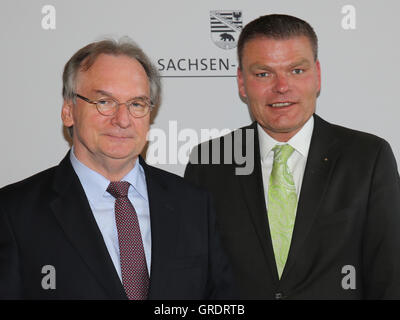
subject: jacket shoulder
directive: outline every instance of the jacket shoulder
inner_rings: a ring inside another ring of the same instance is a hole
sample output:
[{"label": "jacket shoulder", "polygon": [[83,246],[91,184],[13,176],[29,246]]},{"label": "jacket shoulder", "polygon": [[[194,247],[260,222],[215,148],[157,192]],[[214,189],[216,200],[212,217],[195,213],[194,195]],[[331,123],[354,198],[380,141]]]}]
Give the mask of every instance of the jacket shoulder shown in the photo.
[{"label": "jacket shoulder", "polygon": [[203,145],[207,145],[218,142],[223,142],[227,141],[228,142],[232,142],[234,137],[237,138],[241,138],[241,140],[246,133],[246,132],[250,132],[254,133],[257,128],[257,126],[256,122],[253,122],[252,124],[238,128],[222,136],[202,142],[195,147],[198,148]]},{"label": "jacket shoulder", "polygon": [[254,147],[258,138],[256,122],[255,122],[250,125],[242,127],[232,131],[231,132],[220,137],[203,142],[193,148],[190,155],[189,164],[228,164],[241,165],[242,155],[247,155],[254,154]]},{"label": "jacket shoulder", "polygon": [[338,138],[345,142],[348,147],[353,148],[360,150],[360,149],[372,151],[378,151],[382,148],[387,149],[391,149],[389,143],[384,139],[374,134],[357,130],[334,124],[331,124],[333,130]]},{"label": "jacket shoulder", "polygon": [[35,174],[27,178],[17,182],[8,185],[0,189],[0,198],[3,203],[8,201],[12,201],[17,197],[20,199],[25,199],[29,196],[33,196],[37,195],[45,190],[47,190],[52,186],[53,180],[54,175],[56,167],[52,167],[41,172]]},{"label": "jacket shoulder", "polygon": [[146,174],[150,174],[151,177],[156,179],[161,185],[169,189],[174,190],[175,194],[198,195],[204,195],[206,192],[206,190],[186,180],[182,177],[173,173],[166,171],[150,165],[146,164],[147,170]]},{"label": "jacket shoulder", "polygon": [[313,136],[318,136],[321,134],[326,135],[327,131],[329,136],[340,141],[345,145],[353,147],[357,149],[366,147],[371,148],[378,148],[382,146],[389,146],[389,143],[384,139],[373,134],[357,130],[328,122],[316,115],[314,115],[315,122],[314,127],[314,131]]}]

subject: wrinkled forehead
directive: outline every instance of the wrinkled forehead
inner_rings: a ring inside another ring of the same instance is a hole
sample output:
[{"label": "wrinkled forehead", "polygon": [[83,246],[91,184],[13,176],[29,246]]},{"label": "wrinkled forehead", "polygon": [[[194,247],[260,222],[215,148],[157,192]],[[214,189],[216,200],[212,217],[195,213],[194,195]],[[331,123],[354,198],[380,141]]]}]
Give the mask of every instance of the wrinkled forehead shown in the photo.
[{"label": "wrinkled forehead", "polygon": [[305,36],[296,36],[281,38],[269,37],[263,36],[259,36],[248,40],[244,45],[241,60],[245,60],[249,55],[253,56],[258,54],[263,55],[273,55],[280,51],[292,50],[293,51],[301,51],[302,53],[310,56],[310,59],[316,61],[315,54],[313,49],[312,44],[309,38]]},{"label": "wrinkled forehead", "polygon": [[83,60],[79,66],[77,74],[77,79],[83,75],[88,78],[105,76],[109,74],[127,75],[131,74],[133,77],[137,75],[143,76],[148,80],[147,72],[139,60],[124,54],[114,54],[102,53],[95,56],[90,56]]},{"label": "wrinkled forehead", "polygon": [[124,55],[117,55],[101,54],[91,61],[89,69],[87,64],[82,66],[76,76],[76,90],[84,89],[91,90],[95,89],[118,93],[134,91],[141,91],[141,95],[148,94],[150,85],[148,76],[142,65],[137,59]]}]

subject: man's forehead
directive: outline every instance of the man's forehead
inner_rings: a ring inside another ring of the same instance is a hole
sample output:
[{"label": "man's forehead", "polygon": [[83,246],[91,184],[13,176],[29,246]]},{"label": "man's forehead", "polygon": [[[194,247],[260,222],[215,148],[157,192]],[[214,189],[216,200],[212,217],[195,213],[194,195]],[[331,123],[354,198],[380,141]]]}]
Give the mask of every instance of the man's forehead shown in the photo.
[{"label": "man's forehead", "polygon": [[111,60],[116,61],[129,61],[129,60],[133,61],[138,64],[141,65],[139,61],[136,58],[128,56],[129,55],[123,54],[104,53],[100,53],[93,56],[90,56],[86,58],[81,62],[79,70],[81,72],[85,72],[90,70],[94,65],[98,66],[99,64],[102,65]]},{"label": "man's forehead", "polygon": [[290,60],[286,61],[282,60],[276,62],[270,61],[266,62],[261,60],[250,64],[247,66],[251,69],[256,69],[269,70],[274,68],[275,67],[282,67],[292,69],[290,68],[301,67],[308,67],[313,63],[309,59],[300,57],[300,58],[294,60]]},{"label": "man's forehead", "polygon": [[316,61],[311,41],[305,36],[296,36],[284,38],[277,38],[262,36],[259,37],[253,38],[246,42],[242,54],[242,60],[248,60],[249,58],[252,60],[259,58],[272,58],[278,60],[281,58],[287,58],[287,54],[294,56],[299,55],[295,60],[308,59],[315,62]]},{"label": "man's forehead", "polygon": [[[76,91],[84,91],[95,96],[105,95],[108,96],[124,96],[124,100],[139,96],[148,96],[147,92],[150,87],[150,83],[149,78],[142,64],[135,58],[122,54],[118,55],[110,54],[100,54],[92,62],[90,67],[86,70],[82,68],[76,73],[75,88]],[[101,94],[101,90],[105,91]],[[108,92],[108,94],[103,93]]]},{"label": "man's forehead", "polygon": [[[304,35],[297,35],[281,37],[275,37],[267,36],[260,34],[261,35],[254,36],[246,41],[243,48],[241,56],[241,60],[245,60],[247,56],[257,54],[265,54],[277,51],[283,48],[295,48],[302,51],[308,52],[312,55],[312,60],[317,61],[317,50],[313,44],[312,40],[308,36]],[[253,48],[255,45],[260,47],[258,49]],[[260,48],[263,46],[265,48]]]},{"label": "man's forehead", "polygon": [[82,81],[86,82],[88,80],[98,80],[106,78],[108,74],[128,74],[134,77],[139,74],[144,76],[148,80],[147,72],[143,66],[136,58],[123,54],[114,54],[102,53],[94,57],[90,57],[83,61],[81,65],[76,74],[76,80],[78,84]]}]

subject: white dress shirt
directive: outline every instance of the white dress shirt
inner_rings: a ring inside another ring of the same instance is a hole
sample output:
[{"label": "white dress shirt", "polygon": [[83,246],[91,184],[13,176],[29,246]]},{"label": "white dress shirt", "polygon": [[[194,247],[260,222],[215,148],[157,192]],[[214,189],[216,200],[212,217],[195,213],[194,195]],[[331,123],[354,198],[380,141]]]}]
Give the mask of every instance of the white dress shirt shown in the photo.
[{"label": "white dress shirt", "polygon": [[[74,149],[72,148],[70,154],[70,159],[73,167],[82,185],[85,192],[95,219],[103,237],[106,246],[118,274],[122,282],[118,236],[115,217],[115,198],[106,191],[109,185],[110,181],[100,174],[86,166],[78,160],[74,154]],[[134,168],[120,181],[128,181],[131,185],[128,191],[128,197],[134,207],[137,214],[142,238],[148,271],[150,274],[151,258],[151,241],[150,218],[147,188],[144,171],[137,158]]]},{"label": "white dress shirt", "polygon": [[311,140],[314,124],[314,118],[312,116],[304,125],[299,132],[297,132],[288,142],[278,142],[266,133],[262,127],[258,124],[257,125],[259,140],[260,154],[265,201],[267,206],[268,198],[268,191],[270,175],[272,170],[274,153],[272,150],[275,145],[288,144],[294,148],[294,151],[287,161],[287,164],[292,175],[296,189],[297,197],[297,201],[299,198],[300,192],[307,160]]}]

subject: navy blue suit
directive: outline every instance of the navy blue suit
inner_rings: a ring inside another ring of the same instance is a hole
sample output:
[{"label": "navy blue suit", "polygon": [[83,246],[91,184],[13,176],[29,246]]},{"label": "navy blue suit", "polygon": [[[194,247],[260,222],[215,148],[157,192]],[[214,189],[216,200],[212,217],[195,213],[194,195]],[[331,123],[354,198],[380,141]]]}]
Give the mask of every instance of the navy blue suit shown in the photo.
[{"label": "navy blue suit", "polygon": [[[80,182],[71,165],[68,154],[60,164],[20,182],[5,187],[0,190],[0,298],[33,299],[127,299],[124,290],[105,245]],[[221,247],[215,227],[215,218],[208,193],[189,184],[179,177],[148,165],[140,158],[146,177],[149,198],[152,241],[152,251],[149,299],[208,299],[231,298],[233,293],[230,268]],[[44,290],[41,283],[44,276],[41,272],[44,265],[54,266],[56,273],[56,289]]]}]

